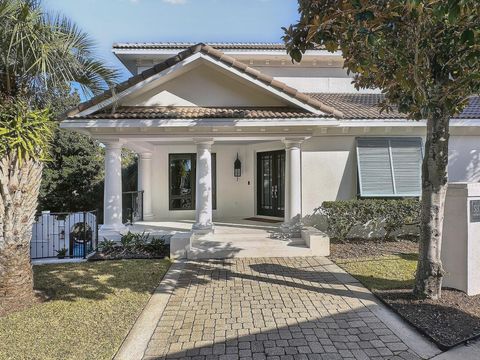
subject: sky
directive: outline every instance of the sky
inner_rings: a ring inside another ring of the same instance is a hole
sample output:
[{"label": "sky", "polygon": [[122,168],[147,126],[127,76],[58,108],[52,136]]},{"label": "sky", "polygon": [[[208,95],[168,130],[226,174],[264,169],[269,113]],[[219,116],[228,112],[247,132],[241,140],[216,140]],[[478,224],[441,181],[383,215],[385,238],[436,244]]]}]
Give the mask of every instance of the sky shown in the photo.
[{"label": "sky", "polygon": [[96,41],[98,56],[122,71],[122,80],[130,75],[111,52],[111,47],[114,42],[161,42],[165,41],[180,42],[281,42],[282,26],[287,26],[298,19],[297,4],[296,0],[43,0],[43,6],[49,11],[62,13],[72,20]]}]

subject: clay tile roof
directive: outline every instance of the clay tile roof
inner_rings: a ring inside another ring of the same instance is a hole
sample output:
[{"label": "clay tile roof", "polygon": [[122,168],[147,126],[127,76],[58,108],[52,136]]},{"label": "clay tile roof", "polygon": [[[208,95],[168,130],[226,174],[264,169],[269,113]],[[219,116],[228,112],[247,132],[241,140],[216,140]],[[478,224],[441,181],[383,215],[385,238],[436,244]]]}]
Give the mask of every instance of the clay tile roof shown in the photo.
[{"label": "clay tile roof", "polygon": [[[344,114],[344,119],[405,119],[406,115],[395,110],[388,112],[381,112],[379,105],[385,98],[384,94],[340,93],[308,93],[309,96],[320,101],[325,105],[333,107]],[[480,97],[476,96],[470,98],[469,104],[460,115],[454,117],[457,119],[467,119],[480,118]]]},{"label": "clay tile roof", "polygon": [[[189,47],[176,55],[156,65],[152,68],[130,78],[114,87],[113,92],[118,93],[138,83],[143,80],[164,70],[182,61],[192,55],[199,52],[209,56],[247,75],[292,97],[305,104],[307,104],[321,111],[339,118],[343,118],[343,113],[332,107],[333,106],[326,105],[320,100],[299,92],[292,88],[268,75],[251,68],[232,57],[225,54],[211,46],[200,43]],[[82,111],[99,103],[112,95],[112,90],[107,90],[102,94],[98,95],[63,114],[67,117],[72,117]]]},{"label": "clay tile roof", "polygon": [[77,119],[174,119],[215,119],[224,118],[261,119],[273,118],[278,119],[307,118],[318,118],[319,116],[310,112],[305,110],[285,107],[238,107],[234,108],[220,107],[164,107],[126,106],[124,107],[118,107],[114,112],[104,111],[80,117],[73,117]]}]

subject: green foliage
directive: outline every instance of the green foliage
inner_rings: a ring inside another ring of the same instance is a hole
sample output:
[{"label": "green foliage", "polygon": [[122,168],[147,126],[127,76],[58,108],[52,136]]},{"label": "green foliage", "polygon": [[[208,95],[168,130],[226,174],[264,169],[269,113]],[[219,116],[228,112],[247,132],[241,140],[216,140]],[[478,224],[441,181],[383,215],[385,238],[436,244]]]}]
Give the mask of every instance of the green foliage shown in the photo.
[{"label": "green foliage", "polygon": [[31,110],[26,102],[23,100],[14,101],[11,99],[0,100],[0,156],[8,155],[16,158],[20,163],[25,160],[31,159],[38,160],[44,160],[48,158],[48,154],[49,144],[52,138],[53,128],[49,109],[37,110]]},{"label": "green foliage", "polygon": [[342,50],[345,60],[344,67],[355,74],[354,83],[357,88],[381,88],[385,94],[387,100],[382,106],[387,111],[393,104],[413,119],[426,119],[441,115],[451,118],[463,109],[469,96],[480,93],[480,7],[477,0],[446,1],[430,0],[413,0],[403,1],[299,0],[300,21],[284,29],[287,49],[294,61],[300,61],[305,50],[316,48],[325,48],[330,51]]},{"label": "green foliage", "polygon": [[56,249],[57,256],[60,260],[61,259],[65,258],[66,255],[68,250],[65,248],[61,248],[63,249],[57,250]]},{"label": "green foliage", "polygon": [[41,7],[40,1],[33,0],[2,0],[0,4],[0,54],[0,91],[11,96],[15,96],[20,93],[27,94],[33,98],[38,90],[55,89],[73,81],[79,84],[85,95],[95,94],[100,92],[112,84],[118,78],[118,72],[95,58],[93,52],[95,44],[89,36],[78,28],[74,23],[64,16],[47,14]]},{"label": "green foliage", "polygon": [[147,252],[155,256],[161,256],[161,255],[166,253],[166,249],[165,240],[162,238],[155,238],[155,237],[150,240],[150,242],[146,243],[144,247]]},{"label": "green foliage", "polygon": [[327,218],[328,228],[328,232],[332,239],[341,241],[345,240],[355,226],[369,227],[377,229],[383,228],[385,231],[384,239],[388,240],[392,240],[392,233],[400,229],[404,226],[418,224],[420,216],[420,201],[413,199],[392,200],[374,199],[367,199],[363,200],[332,201],[323,203],[319,212]]},{"label": "green foliage", "polygon": [[98,246],[99,250],[105,253],[107,253],[111,252],[115,249],[116,245],[116,243],[115,241],[104,238],[104,240],[100,242]]},{"label": "green foliage", "polygon": [[55,131],[50,153],[51,159],[44,168],[39,200],[39,210],[62,211],[79,211],[99,209],[103,206],[103,179],[104,159],[103,150],[97,141],[85,135],[61,129],[57,127]]}]

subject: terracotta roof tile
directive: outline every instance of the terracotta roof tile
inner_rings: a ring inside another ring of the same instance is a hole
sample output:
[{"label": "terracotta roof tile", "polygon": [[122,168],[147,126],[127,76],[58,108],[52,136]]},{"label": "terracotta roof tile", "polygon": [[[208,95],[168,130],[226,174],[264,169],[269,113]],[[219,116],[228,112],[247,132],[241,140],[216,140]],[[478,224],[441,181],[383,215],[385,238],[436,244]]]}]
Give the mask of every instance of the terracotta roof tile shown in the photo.
[{"label": "terracotta roof tile", "polygon": [[119,107],[113,112],[106,111],[84,116],[74,116],[69,118],[74,119],[193,119],[216,118],[235,118],[258,119],[272,118],[276,119],[293,118],[318,118],[319,116],[310,112],[305,110],[285,107],[239,107],[235,108],[207,107],[154,107],[132,106],[126,107]]},{"label": "terracotta roof tile", "polygon": [[[405,119],[406,115],[395,110],[388,112],[381,112],[379,105],[385,98],[384,94],[338,93],[308,93],[310,97],[320,100],[324,104],[335,108],[343,113],[345,119]],[[480,118],[480,96],[475,96],[470,98],[469,104],[460,115],[454,117],[459,119]]]},{"label": "terracotta roof tile", "polygon": [[[113,49],[170,49],[174,50],[179,49],[184,49],[196,45],[195,43],[187,42],[183,43],[173,42],[155,42],[151,43],[141,42],[139,43],[117,43],[113,44]],[[282,43],[229,43],[214,42],[208,44],[216,49],[225,50],[285,50],[285,45]]]},{"label": "terracotta roof tile", "polygon": [[[208,55],[246,74],[251,77],[277,89],[302,102],[322,111],[339,118],[343,117],[343,114],[330,106],[325,106],[320,100],[311,98],[307,95],[303,94],[281,82],[276,80],[272,77],[249,67],[233,58],[210,46],[201,43],[194,45],[161,63],[158,64],[153,67],[154,72],[150,69],[132,77],[124,82],[119,84],[114,87],[113,91],[119,93],[129,87],[126,85],[132,86],[147,78],[160,72],[171,66],[175,65],[193,54],[200,52]],[[98,104],[106,98],[111,96],[113,90],[107,90],[102,94],[95,97],[73,109],[66,112],[65,116],[72,116],[87,108]]]}]

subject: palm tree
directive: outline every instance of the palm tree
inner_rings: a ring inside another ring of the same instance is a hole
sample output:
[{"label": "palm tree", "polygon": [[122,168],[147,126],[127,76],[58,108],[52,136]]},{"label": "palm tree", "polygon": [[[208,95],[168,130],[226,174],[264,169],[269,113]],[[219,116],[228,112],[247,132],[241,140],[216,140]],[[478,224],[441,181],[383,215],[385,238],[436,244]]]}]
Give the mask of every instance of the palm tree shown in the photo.
[{"label": "palm tree", "polygon": [[0,314],[5,311],[13,304],[29,304],[34,298],[32,272],[30,261],[29,246],[41,177],[43,162],[48,156],[48,148],[52,135],[54,122],[45,99],[58,92],[76,82],[86,97],[95,94],[111,86],[118,77],[118,73],[93,56],[94,44],[90,38],[68,19],[62,16],[52,16],[42,10],[38,0],[0,0],[0,185]]}]

